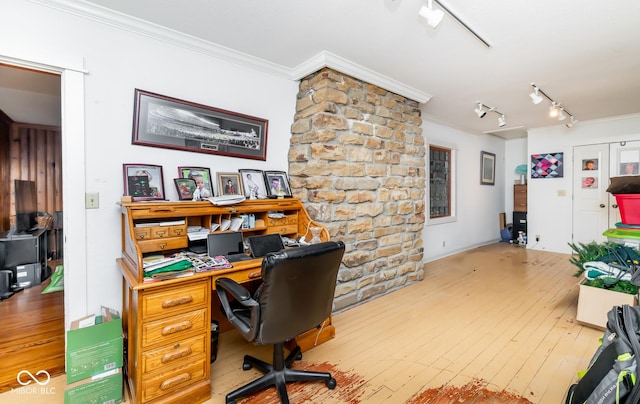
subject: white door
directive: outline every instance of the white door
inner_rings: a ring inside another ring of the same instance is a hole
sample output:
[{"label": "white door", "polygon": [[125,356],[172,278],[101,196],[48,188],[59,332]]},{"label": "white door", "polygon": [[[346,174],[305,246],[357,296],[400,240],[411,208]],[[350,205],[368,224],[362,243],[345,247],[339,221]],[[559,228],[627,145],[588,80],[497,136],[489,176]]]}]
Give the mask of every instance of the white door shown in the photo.
[{"label": "white door", "polygon": [[595,144],[597,145],[580,146],[574,147],[573,172],[573,243],[587,243],[593,241],[603,241],[607,239],[601,234],[609,228],[609,196],[606,190],[609,183],[609,164],[610,149],[609,144]]}]

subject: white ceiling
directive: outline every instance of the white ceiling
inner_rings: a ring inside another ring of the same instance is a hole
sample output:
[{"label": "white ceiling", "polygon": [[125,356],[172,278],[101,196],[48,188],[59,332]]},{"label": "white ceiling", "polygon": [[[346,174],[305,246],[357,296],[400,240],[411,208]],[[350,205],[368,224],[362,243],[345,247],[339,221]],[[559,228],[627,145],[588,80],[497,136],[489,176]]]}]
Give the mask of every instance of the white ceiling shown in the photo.
[{"label": "white ceiling", "polygon": [[426,0],[171,0],[91,0],[92,3],[244,53],[289,70],[297,69],[324,51],[431,97],[423,107],[425,117],[474,133],[500,132],[497,122],[498,115],[491,113],[480,120],[473,111],[476,100],[496,108],[506,116],[508,133],[519,135],[529,129],[561,123],[548,117],[548,102],[533,105],[528,95],[532,90],[530,83],[535,82],[580,121],[623,115],[640,112],[640,1],[550,0],[439,0],[492,46],[487,47],[447,14],[437,29],[431,29],[417,13]]}]

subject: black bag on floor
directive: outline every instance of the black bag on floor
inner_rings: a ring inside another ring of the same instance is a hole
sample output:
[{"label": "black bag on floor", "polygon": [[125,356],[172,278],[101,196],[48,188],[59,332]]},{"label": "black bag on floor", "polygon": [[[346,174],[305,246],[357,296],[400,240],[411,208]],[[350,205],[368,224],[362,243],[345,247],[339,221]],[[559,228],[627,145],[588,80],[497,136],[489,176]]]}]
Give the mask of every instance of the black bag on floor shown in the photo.
[{"label": "black bag on floor", "polygon": [[624,305],[622,306],[614,306],[608,314],[607,328],[602,339],[602,343],[591,360],[588,368],[577,383],[570,386],[565,404],[618,403],[636,404],[640,403],[640,384],[638,380],[637,358],[640,357],[640,307]]}]

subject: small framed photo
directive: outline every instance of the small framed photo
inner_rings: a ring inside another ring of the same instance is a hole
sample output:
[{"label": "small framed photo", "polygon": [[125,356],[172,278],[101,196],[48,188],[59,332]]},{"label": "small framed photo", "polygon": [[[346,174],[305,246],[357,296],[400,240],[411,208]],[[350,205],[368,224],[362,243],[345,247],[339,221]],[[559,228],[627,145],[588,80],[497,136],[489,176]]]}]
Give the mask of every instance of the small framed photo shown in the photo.
[{"label": "small framed photo", "polygon": [[196,189],[196,184],[194,180],[190,178],[175,178],[174,181],[179,198],[179,200],[192,200],[194,192]]},{"label": "small framed photo", "polygon": [[188,178],[194,180],[196,188],[191,199],[195,201],[204,200],[215,195],[213,191],[214,187],[212,181],[210,169],[203,167],[196,167],[182,166],[178,168],[180,178]]},{"label": "small framed photo", "polygon": [[266,182],[268,186],[268,197],[279,197],[277,196],[292,197],[290,186],[286,172],[282,171],[264,171],[264,177]]},{"label": "small framed photo", "polygon": [[220,196],[227,195],[243,195],[242,183],[241,178],[239,173],[221,172],[223,173],[217,173],[218,192]]},{"label": "small framed photo", "polygon": [[267,190],[264,178],[263,172],[261,170],[241,169],[240,168],[239,172],[241,176],[244,189],[244,194],[246,198],[251,199],[264,199],[268,197]]},{"label": "small framed photo", "polygon": [[131,196],[134,201],[151,200],[165,200],[162,166],[145,164],[123,164],[123,169],[124,195]]}]

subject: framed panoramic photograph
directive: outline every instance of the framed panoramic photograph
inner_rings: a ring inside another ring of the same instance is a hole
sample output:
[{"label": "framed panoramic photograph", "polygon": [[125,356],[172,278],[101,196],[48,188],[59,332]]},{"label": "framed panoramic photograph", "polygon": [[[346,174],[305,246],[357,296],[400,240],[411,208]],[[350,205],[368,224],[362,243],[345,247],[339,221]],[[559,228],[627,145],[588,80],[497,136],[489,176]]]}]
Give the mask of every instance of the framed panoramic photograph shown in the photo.
[{"label": "framed panoramic photograph", "polygon": [[286,172],[282,171],[264,171],[264,177],[268,187],[268,197],[276,197],[281,196],[290,197],[292,196],[290,186]]},{"label": "framed panoramic photograph", "polygon": [[194,192],[196,189],[196,183],[193,179],[189,178],[175,178],[174,181],[177,192],[178,192],[179,200],[192,200]]},{"label": "framed panoramic photograph", "polygon": [[209,168],[201,167],[194,167],[182,166],[178,167],[179,177],[182,178],[189,178],[195,181],[196,188],[191,199],[196,201],[200,200],[204,200],[210,197],[214,196],[214,187]]},{"label": "framed panoramic photograph", "polygon": [[495,154],[483,151],[481,151],[481,185],[495,185]]},{"label": "framed panoramic photograph", "polygon": [[230,156],[249,159],[266,160],[268,120],[195,103],[136,89],[134,100],[134,115],[132,144]]},{"label": "framed panoramic photograph", "polygon": [[162,166],[145,164],[123,164],[123,170],[124,194],[132,197],[134,201],[151,200],[165,200]]},{"label": "framed panoramic photograph", "polygon": [[220,196],[227,195],[243,195],[242,183],[241,178],[239,173],[222,172],[217,174],[218,192]]},{"label": "framed panoramic photograph", "polygon": [[241,176],[244,189],[244,194],[246,198],[251,199],[264,199],[268,197],[267,192],[266,186],[262,170],[240,169],[239,172]]}]

